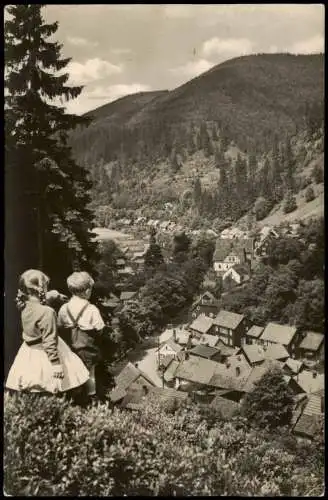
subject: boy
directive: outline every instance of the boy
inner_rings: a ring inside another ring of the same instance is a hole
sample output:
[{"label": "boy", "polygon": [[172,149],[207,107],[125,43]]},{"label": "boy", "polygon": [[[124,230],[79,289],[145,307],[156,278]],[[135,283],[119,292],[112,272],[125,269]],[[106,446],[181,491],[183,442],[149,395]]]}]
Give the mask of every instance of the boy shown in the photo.
[{"label": "boy", "polygon": [[75,272],[67,278],[67,285],[72,296],[70,300],[60,308],[58,315],[58,328],[64,333],[66,330],[66,336],[70,337],[68,342],[73,351],[81,358],[90,373],[90,377],[87,383],[87,394],[91,397],[95,397],[96,391],[95,368],[100,358],[100,353],[97,344],[97,338],[104,328],[105,324],[97,307],[89,302],[94,284],[94,281],[88,273],[84,272]]}]

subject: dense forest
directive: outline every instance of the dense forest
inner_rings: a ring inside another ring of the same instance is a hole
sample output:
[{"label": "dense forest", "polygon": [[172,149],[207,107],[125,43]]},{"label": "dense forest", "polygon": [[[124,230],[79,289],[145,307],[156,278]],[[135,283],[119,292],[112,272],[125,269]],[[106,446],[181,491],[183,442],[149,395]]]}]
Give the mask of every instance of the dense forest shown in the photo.
[{"label": "dense forest", "polygon": [[[285,199],[288,211],[293,205],[292,196],[312,180],[302,178],[299,174],[314,157],[323,152],[323,55],[301,56],[281,55],[246,56],[224,63],[173,91],[144,93],[128,96],[86,114],[92,121],[88,128],[79,128],[71,135],[70,142],[77,159],[89,170],[93,184],[94,206],[109,205],[116,209],[145,209],[151,207],[160,210],[165,202],[173,202],[175,215],[180,216],[192,211],[193,215],[212,220],[216,218],[236,220],[257,203],[256,215],[263,218],[275,204]],[[307,156],[310,148],[314,151],[312,157]]]}]

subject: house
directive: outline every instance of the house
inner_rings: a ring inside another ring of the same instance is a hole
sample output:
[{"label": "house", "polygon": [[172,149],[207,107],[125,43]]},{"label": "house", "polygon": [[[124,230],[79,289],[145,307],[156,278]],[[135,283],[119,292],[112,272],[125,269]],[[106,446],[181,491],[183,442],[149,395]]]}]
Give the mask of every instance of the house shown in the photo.
[{"label": "house", "polygon": [[319,360],[323,354],[324,346],[324,334],[309,331],[302,334],[302,339],[296,350],[298,357],[303,358],[307,358],[313,360]]},{"label": "house", "polygon": [[282,325],[275,323],[268,323],[259,339],[259,343],[263,345],[278,344],[283,344],[291,356],[295,355],[295,349],[298,341],[297,328],[293,326],[286,325]]},{"label": "house", "polygon": [[216,242],[216,246],[215,251],[213,257],[213,267],[217,274],[222,274],[232,267],[237,264],[246,264],[246,254],[244,250],[239,248],[236,248],[231,240],[227,239],[222,239],[218,238]]},{"label": "house", "polygon": [[193,333],[196,338],[200,338],[204,333],[208,333],[212,328],[213,324],[213,318],[208,317],[205,315],[201,314],[190,324],[189,329],[189,330],[193,332]]},{"label": "house", "polygon": [[235,265],[234,265],[225,272],[222,277],[224,286],[228,281],[231,285],[240,285],[248,281],[249,281],[251,273],[250,270],[249,266],[245,264],[237,264]]},{"label": "house", "polygon": [[321,390],[324,390],[324,386],[325,378],[324,374],[320,374],[314,371],[310,371],[305,369],[300,371],[297,375],[293,376],[291,382],[291,386],[295,393],[315,393]]},{"label": "house", "polygon": [[216,241],[216,246],[213,258],[213,266],[215,271],[220,274],[226,271],[236,264],[245,264],[253,258],[254,244],[254,239],[250,238],[238,239],[224,239],[218,238]]},{"label": "house", "polygon": [[197,385],[209,385],[209,382],[213,376],[217,367],[220,364],[214,361],[197,356],[190,356],[180,363],[175,372],[174,376],[176,389],[181,389],[185,386],[190,382],[194,383]]},{"label": "house", "polygon": [[201,314],[205,314],[206,316],[213,317],[217,314],[218,310],[218,301],[215,297],[210,291],[206,291],[197,300],[192,306],[191,310],[192,314],[192,318],[194,319]]},{"label": "house", "polygon": [[214,347],[203,345],[198,345],[189,350],[189,354],[192,355],[197,356],[215,361],[219,362],[221,358],[220,353],[220,351]]},{"label": "house", "polygon": [[247,322],[245,316],[232,312],[224,310],[221,310],[218,314],[213,321],[213,327],[210,333],[217,335],[222,341],[224,343],[229,346],[234,346],[241,347],[241,340],[245,333],[247,329]]},{"label": "house", "polygon": [[264,330],[264,327],[261,327],[256,325],[252,325],[250,329],[246,331],[244,339],[246,345],[250,345],[257,344],[260,337]]},{"label": "house", "polygon": [[163,366],[167,367],[170,361],[174,359],[178,360],[178,354],[182,351],[182,347],[173,340],[173,338],[171,338],[166,341],[157,349],[158,357],[158,362],[159,366]]},{"label": "house", "polygon": [[169,386],[174,386],[175,384],[175,375],[178,368],[181,362],[176,360],[172,360],[167,367],[163,375],[164,382]]},{"label": "house", "polygon": [[213,347],[215,347],[218,342],[219,339],[218,338],[216,335],[212,335],[204,333],[200,338],[199,341],[199,345],[203,345]]},{"label": "house", "polygon": [[215,347],[219,352],[220,353],[218,361],[221,363],[223,363],[231,356],[237,353],[239,349],[234,347],[228,346],[225,344],[219,339]]},{"label": "house", "polygon": [[239,412],[240,408],[240,404],[232,400],[226,399],[226,398],[219,395],[216,395],[212,401],[209,406],[214,410],[219,413],[222,419],[225,420],[229,420]]},{"label": "house", "polygon": [[253,366],[261,364],[266,360],[274,360],[285,361],[289,358],[289,354],[285,347],[281,344],[272,344],[268,346],[261,346],[254,344],[252,345],[244,345],[241,350],[245,356],[250,365]]},{"label": "house", "polygon": [[136,296],[137,292],[135,291],[122,291],[120,296],[120,300],[124,302],[126,302],[132,299]]},{"label": "house", "polygon": [[323,430],[324,413],[324,409],[323,400],[320,396],[316,395],[311,395],[301,414],[293,428],[293,433],[300,436],[311,439],[319,432]]},{"label": "house", "polygon": [[244,388],[248,378],[250,376],[252,369],[248,364],[243,357],[238,358],[238,356],[232,356],[227,359],[225,363],[216,363],[215,371],[208,384],[209,385],[218,389],[222,389],[229,390],[229,398],[239,402],[245,393]]},{"label": "house", "polygon": [[261,229],[260,233],[256,236],[254,244],[254,253],[255,257],[263,257],[267,255],[268,248],[272,241],[279,238],[279,234],[273,227],[269,226],[265,226]]},{"label": "house", "polygon": [[115,378],[115,385],[114,389],[110,393],[110,398],[112,402],[116,402],[122,399],[127,394],[127,390],[133,385],[133,387],[140,386],[144,386],[148,387],[154,385],[153,381],[145,374],[135,366],[132,363],[128,362],[121,372]]}]

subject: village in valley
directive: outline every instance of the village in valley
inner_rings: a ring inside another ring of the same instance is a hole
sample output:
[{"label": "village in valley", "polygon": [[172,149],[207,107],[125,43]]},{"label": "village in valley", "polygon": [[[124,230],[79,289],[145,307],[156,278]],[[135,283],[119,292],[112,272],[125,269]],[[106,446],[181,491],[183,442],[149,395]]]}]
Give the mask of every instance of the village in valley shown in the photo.
[{"label": "village in valley", "polygon": [[[313,331],[301,331],[295,326],[270,322],[263,326],[255,325],[244,315],[220,308],[218,298],[206,286],[188,310],[181,323],[170,325],[153,338],[143,339],[146,346],[142,359],[133,362],[133,350],[113,367],[115,386],[110,393],[110,399],[115,405],[132,410],[140,410],[150,398],[172,401],[176,404],[187,400],[217,410],[223,419],[229,420],[237,413],[245,396],[253,390],[255,385],[270,368],[277,367],[282,370],[286,384],[293,394],[294,406],[291,424],[293,433],[299,437],[311,439],[315,434],[318,424],[324,413],[324,374],[323,369],[324,347],[324,334]],[[222,279],[223,295],[237,287],[242,287],[251,278],[253,270],[266,255],[269,242],[284,237],[298,239],[301,222],[278,226],[264,226],[256,231],[249,231],[234,227],[225,229],[218,235],[214,230],[207,230],[207,236],[215,240],[213,267],[207,274],[213,274]],[[144,257],[149,246],[147,235],[150,228],[155,228],[158,233],[172,233],[183,228],[170,221],[147,220],[142,216],[134,220],[126,219],[118,220],[114,230],[107,232],[117,243],[122,253],[116,263],[118,276],[122,285],[120,294],[112,294],[102,303],[114,316],[126,303],[137,299],[138,291],[124,288],[124,279],[144,269]],[[106,239],[106,229],[96,229],[99,240]],[[191,237],[199,235],[200,231],[185,231]],[[141,239],[137,239],[137,234],[142,234]]]}]

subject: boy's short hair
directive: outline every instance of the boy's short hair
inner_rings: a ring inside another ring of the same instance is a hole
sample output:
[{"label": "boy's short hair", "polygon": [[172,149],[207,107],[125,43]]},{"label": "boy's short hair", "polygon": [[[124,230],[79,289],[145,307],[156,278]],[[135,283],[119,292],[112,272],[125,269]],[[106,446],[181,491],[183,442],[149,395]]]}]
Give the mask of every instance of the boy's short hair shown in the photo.
[{"label": "boy's short hair", "polygon": [[86,272],[73,272],[67,279],[67,285],[69,290],[71,294],[77,295],[81,294],[94,286],[94,281],[90,275]]}]

